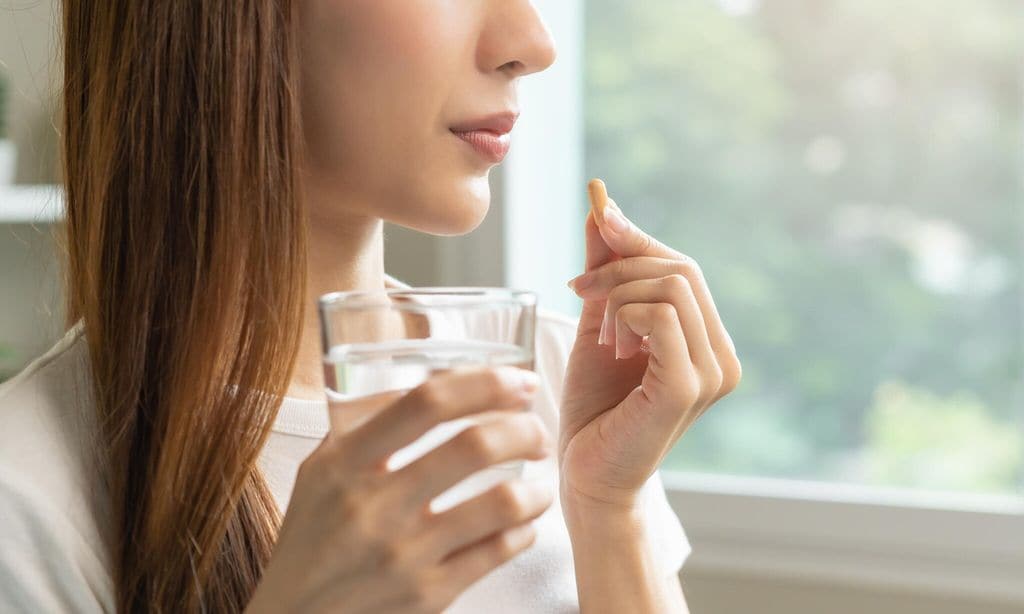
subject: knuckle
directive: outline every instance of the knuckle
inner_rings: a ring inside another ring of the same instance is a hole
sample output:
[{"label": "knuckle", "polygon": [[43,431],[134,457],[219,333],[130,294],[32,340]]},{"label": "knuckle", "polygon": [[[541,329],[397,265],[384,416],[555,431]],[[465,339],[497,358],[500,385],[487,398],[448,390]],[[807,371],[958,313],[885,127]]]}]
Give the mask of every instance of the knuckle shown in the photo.
[{"label": "knuckle", "polygon": [[329,503],[332,511],[328,524],[325,542],[331,549],[344,548],[370,560],[375,564],[379,563],[381,559],[374,536],[365,516],[357,505],[348,497],[332,499]]},{"label": "knuckle", "polygon": [[718,364],[713,364],[709,369],[707,376],[709,387],[713,393],[718,393],[725,383],[725,376],[724,371]]},{"label": "knuckle", "polygon": [[504,532],[496,539],[495,550],[498,561],[504,561],[513,557],[518,551],[518,545],[514,535],[509,532]]},{"label": "knuckle", "polygon": [[683,275],[678,273],[674,273],[661,278],[661,283],[668,287],[672,291],[680,293],[692,293],[692,287],[688,279]]},{"label": "knuckle", "polygon": [[618,304],[621,302],[621,298],[624,292],[624,286],[620,285],[613,288],[608,292],[607,301],[607,305],[610,307]]},{"label": "knuckle", "polygon": [[705,380],[704,384],[701,388],[697,401],[698,405],[703,406],[710,405],[723,396],[722,390],[723,380],[722,370],[715,365],[705,376]]},{"label": "knuckle", "polygon": [[641,250],[647,252],[655,246],[655,242],[652,236],[646,233],[640,233],[638,236],[638,244]]},{"label": "knuckle", "polygon": [[443,383],[437,378],[431,378],[421,384],[416,389],[416,399],[417,403],[420,407],[420,411],[427,411],[428,415],[434,418],[441,418],[443,414],[443,410],[446,404],[446,396]]},{"label": "knuckle", "polygon": [[377,526],[376,514],[371,513],[366,504],[367,496],[361,496],[345,490],[332,502],[332,509],[336,510],[337,517],[344,520],[345,524],[357,535],[363,540],[372,543],[376,542]]},{"label": "knuckle", "polygon": [[680,390],[681,403],[687,408],[691,408],[699,404],[701,395],[701,384],[693,373],[687,373],[680,379],[682,383]]},{"label": "knuckle", "polygon": [[489,460],[494,452],[494,444],[492,438],[488,429],[481,425],[472,425],[463,430],[458,436],[458,439],[456,444],[461,456],[468,459],[485,462]]},{"label": "knuckle", "polygon": [[540,416],[534,413],[527,414],[528,432],[532,446],[539,448],[547,445],[550,438],[547,427],[544,423]]},{"label": "knuckle", "polygon": [[504,482],[495,488],[494,499],[494,503],[505,517],[510,520],[514,521],[524,517],[527,511],[527,499],[521,482],[510,481]]},{"label": "knuckle", "polygon": [[723,387],[725,394],[733,391],[739,384],[742,379],[742,366],[738,358],[733,353],[727,361],[723,369]]},{"label": "knuckle", "polygon": [[614,261],[611,266],[611,271],[615,279],[621,279],[625,278],[628,272],[628,259],[619,259],[621,260]]},{"label": "knuckle", "polygon": [[346,491],[339,494],[333,503],[332,507],[336,512],[336,517],[345,523],[349,524],[362,534],[366,535],[370,533],[369,526],[369,520],[364,513],[356,498],[352,496]]},{"label": "knuckle", "polygon": [[493,392],[502,392],[508,385],[507,378],[504,377],[501,371],[498,368],[490,367],[483,370],[480,377],[487,389]]},{"label": "knuckle", "polygon": [[652,304],[650,308],[654,319],[661,322],[666,322],[676,320],[678,320],[678,315],[674,306],[668,303],[655,303],[657,304]]},{"label": "knuckle", "polygon": [[403,550],[401,546],[398,542],[389,540],[379,540],[375,543],[374,550],[375,556],[378,568],[398,573],[401,573],[402,566]]},{"label": "knuckle", "polygon": [[691,257],[680,253],[680,258],[678,262],[678,267],[682,274],[693,280],[698,280],[703,278],[703,273],[702,269],[697,261]]},{"label": "knuckle", "polygon": [[533,525],[529,525],[522,530],[526,532],[525,538],[521,535],[517,535],[512,531],[506,531],[501,534],[497,541],[496,547],[498,558],[503,561],[513,558],[516,554],[533,543],[536,537],[536,533]]},{"label": "knuckle", "polygon": [[609,302],[606,308],[606,313],[609,324],[613,330],[618,331],[620,326],[631,320],[634,315],[637,305],[635,304],[613,305]]},{"label": "knuckle", "polygon": [[719,397],[718,391],[709,387],[703,387],[698,390],[695,400],[688,406],[692,409],[695,409],[701,411],[709,407],[715,403]]}]

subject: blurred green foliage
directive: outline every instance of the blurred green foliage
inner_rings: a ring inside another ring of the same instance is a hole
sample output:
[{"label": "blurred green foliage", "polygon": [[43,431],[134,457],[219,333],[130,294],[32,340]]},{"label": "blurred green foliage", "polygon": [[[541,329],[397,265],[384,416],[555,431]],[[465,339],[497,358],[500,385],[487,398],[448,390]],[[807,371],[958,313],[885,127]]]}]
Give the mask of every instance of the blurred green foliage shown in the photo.
[{"label": "blurred green foliage", "polygon": [[700,261],[746,368],[742,388],[710,411],[672,453],[665,466],[673,468],[961,490],[1011,492],[1024,484],[1022,387],[1022,253],[1021,57],[1024,50],[1024,4],[1016,0],[763,0],[588,1],[586,90],[587,174],[604,177],[620,206],[643,227]]},{"label": "blurred green foliage", "polygon": [[994,418],[991,411],[972,393],[960,393],[945,397],[898,382],[891,382],[878,387],[875,400],[866,417],[869,445],[865,451],[865,461],[869,479],[886,483],[907,486],[972,490],[998,490],[1013,482],[1024,459],[1024,431],[1011,428]]}]

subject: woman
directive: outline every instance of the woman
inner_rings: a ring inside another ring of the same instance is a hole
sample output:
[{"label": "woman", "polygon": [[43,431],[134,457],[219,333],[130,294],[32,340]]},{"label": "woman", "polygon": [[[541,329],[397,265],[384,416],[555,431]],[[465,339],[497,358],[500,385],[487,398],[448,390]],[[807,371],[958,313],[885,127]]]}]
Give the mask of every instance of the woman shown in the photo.
[{"label": "woman", "polygon": [[[677,573],[688,548],[654,471],[664,454],[700,413],[737,384],[740,364],[696,266],[608,209],[586,219],[587,273],[575,281],[585,306],[578,324],[543,313],[537,330],[538,376],[513,368],[464,370],[436,376],[406,394],[374,397],[374,418],[344,434],[326,432],[314,298],[327,291],[401,286],[383,271],[382,219],[434,234],[464,234],[480,223],[489,205],[487,173],[503,157],[516,112],[516,82],[554,62],[553,43],[528,0],[255,0],[244,2],[64,2],[64,145],[70,329],[63,340],[0,390],[0,517],[0,599],[6,611],[413,612],[684,611]],[[541,479],[511,481],[439,515],[425,507],[430,498],[477,469],[513,458],[537,460]],[[533,400],[537,412],[502,411],[396,472],[382,469],[383,460],[440,421],[496,408],[515,410]]]}]

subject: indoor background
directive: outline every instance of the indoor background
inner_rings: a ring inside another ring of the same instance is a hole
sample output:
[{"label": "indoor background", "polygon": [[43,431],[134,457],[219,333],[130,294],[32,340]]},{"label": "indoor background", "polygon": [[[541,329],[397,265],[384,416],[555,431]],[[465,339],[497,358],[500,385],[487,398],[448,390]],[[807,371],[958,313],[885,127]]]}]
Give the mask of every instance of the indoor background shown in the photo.
[{"label": "indoor background", "polygon": [[[392,226],[386,229],[387,271],[413,285],[502,285],[538,290],[541,306],[575,316],[580,304],[563,283],[581,271],[585,178],[600,175],[626,213],[657,237],[700,261],[745,366],[741,389],[710,411],[666,459],[662,476],[695,549],[681,576],[694,613],[1004,613],[1024,611],[1024,300],[1022,179],[1024,7],[1018,0],[537,0],[560,48],[556,68],[522,85],[522,115],[511,157],[493,178],[495,200],[485,224],[466,238],[433,238]],[[0,0],[0,379],[9,376],[50,345],[62,330],[60,272],[53,235],[60,213],[55,96],[59,82],[55,0]]]}]

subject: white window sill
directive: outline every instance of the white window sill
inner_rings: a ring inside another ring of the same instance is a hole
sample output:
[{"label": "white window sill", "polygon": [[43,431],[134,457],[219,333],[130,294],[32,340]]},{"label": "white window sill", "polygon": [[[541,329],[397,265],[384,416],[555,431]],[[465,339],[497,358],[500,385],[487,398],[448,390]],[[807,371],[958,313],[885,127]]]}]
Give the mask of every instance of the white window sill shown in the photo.
[{"label": "white window sill", "polygon": [[684,525],[694,550],[686,569],[705,571],[796,578],[820,582],[909,590],[938,595],[958,596],[1024,603],[1024,499],[1014,497],[937,495],[845,485],[665,472],[661,473],[671,502]]}]

